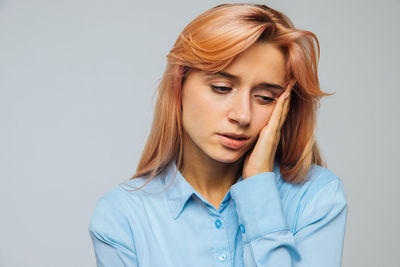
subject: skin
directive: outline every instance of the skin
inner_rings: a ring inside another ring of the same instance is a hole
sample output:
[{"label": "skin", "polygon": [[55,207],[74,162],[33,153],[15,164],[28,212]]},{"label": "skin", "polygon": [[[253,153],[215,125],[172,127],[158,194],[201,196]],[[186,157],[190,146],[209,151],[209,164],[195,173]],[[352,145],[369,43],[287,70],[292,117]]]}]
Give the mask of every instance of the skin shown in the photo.
[{"label": "skin", "polygon": [[[182,114],[184,134],[183,147],[183,167],[180,171],[188,182],[211,204],[218,210],[221,202],[230,188],[242,174],[244,180],[260,173],[273,171],[274,158],[280,137],[280,131],[289,110],[291,84],[284,88],[286,73],[284,54],[272,43],[256,43],[238,56],[223,72],[238,76],[241,80],[235,80],[219,75],[209,75],[206,71],[191,69],[182,87]],[[231,132],[244,134],[250,137],[241,149],[234,149],[224,146],[221,142],[218,133],[228,133]],[[282,89],[259,88],[255,85],[263,82],[281,85]],[[266,97],[274,97],[277,101],[265,101]],[[210,85],[228,88],[213,89]]]}]

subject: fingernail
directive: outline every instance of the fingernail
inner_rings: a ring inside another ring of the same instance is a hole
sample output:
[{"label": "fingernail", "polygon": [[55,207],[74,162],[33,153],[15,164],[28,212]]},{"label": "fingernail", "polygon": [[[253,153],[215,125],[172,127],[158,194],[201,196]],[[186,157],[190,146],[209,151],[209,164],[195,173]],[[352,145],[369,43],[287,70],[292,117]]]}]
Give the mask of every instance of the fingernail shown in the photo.
[{"label": "fingernail", "polygon": [[286,100],[290,94],[290,92],[287,92],[285,98]]}]

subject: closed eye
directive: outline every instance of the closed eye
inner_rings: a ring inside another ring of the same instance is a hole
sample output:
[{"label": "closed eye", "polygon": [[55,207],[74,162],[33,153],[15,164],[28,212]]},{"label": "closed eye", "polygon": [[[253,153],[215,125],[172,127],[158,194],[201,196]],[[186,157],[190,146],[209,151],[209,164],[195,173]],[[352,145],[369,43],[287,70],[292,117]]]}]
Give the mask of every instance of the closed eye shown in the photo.
[{"label": "closed eye", "polygon": [[268,103],[276,101],[276,98],[273,98],[265,96],[257,96],[259,97],[264,101],[266,101]]},{"label": "closed eye", "polygon": [[[221,94],[225,94],[232,90],[232,88],[230,87],[220,86],[210,85],[210,86],[216,93]],[[257,98],[261,100],[262,104],[268,104],[273,102],[276,101],[276,98],[269,97],[260,95],[256,95]]]},{"label": "closed eye", "polygon": [[218,93],[223,93],[221,94],[229,92],[232,88],[228,87],[221,86],[217,86],[211,85],[211,88]]}]

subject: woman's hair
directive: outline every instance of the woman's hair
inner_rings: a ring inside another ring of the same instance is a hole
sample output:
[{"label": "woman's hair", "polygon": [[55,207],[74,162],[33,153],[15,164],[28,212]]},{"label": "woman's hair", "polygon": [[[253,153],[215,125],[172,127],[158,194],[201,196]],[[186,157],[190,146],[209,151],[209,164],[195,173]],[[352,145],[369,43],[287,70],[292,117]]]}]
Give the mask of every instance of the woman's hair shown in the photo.
[{"label": "woman's hair", "polygon": [[172,160],[176,160],[179,170],[182,164],[183,148],[183,132],[181,106],[182,86],[188,72],[191,68],[215,72],[220,71],[227,67],[237,56],[255,43],[266,42],[276,44],[284,54],[286,59],[286,84],[293,83],[289,113],[281,130],[281,138],[275,155],[283,179],[288,182],[299,183],[305,180],[312,164],[326,166],[321,157],[314,133],[316,122],[316,111],[319,106],[319,99],[325,95],[331,95],[320,90],[317,69],[319,57],[319,46],[318,39],[312,32],[296,29],[288,17],[281,13],[264,5],[254,4],[222,4],[208,10],[197,17],[185,27],[167,56],[167,63],[165,71],[156,91],[157,95],[155,106],[154,117],[150,133],[143,151],[135,174],[131,179],[143,176],[149,176],[145,186],[153,176],[160,174]]}]

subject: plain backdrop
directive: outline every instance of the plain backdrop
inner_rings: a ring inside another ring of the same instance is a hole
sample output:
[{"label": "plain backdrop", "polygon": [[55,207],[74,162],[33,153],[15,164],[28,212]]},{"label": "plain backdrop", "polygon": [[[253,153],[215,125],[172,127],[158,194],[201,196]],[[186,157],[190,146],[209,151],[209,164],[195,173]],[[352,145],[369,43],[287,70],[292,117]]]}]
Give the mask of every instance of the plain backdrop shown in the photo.
[{"label": "plain backdrop", "polygon": [[[88,232],[88,226],[94,206],[99,197],[134,173],[149,131],[153,114],[153,95],[166,63],[166,56],[182,29],[199,14],[223,1],[186,1],[68,0],[0,1],[0,266],[13,267],[46,267],[95,266],[95,258]],[[317,136],[324,157],[330,169],[342,179],[349,205],[349,209],[343,258],[343,267],[400,267],[399,241],[400,211],[399,177],[399,86],[400,0],[375,1],[355,0],[322,1],[318,0],[275,1],[250,1],[266,4],[287,14],[297,27],[314,32],[319,38],[321,49],[319,74],[322,90],[337,93],[322,100],[318,115]]]}]

